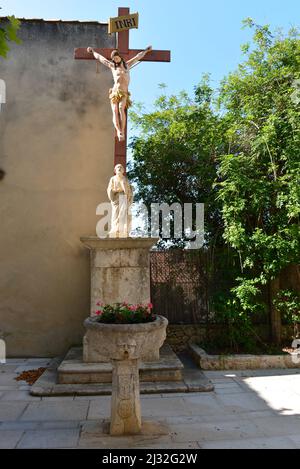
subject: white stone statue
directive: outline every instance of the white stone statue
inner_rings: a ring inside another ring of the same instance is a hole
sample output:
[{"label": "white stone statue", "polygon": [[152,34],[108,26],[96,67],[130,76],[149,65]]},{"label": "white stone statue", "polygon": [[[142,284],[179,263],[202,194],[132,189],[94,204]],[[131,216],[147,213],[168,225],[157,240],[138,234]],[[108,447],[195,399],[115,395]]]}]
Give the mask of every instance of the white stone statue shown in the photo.
[{"label": "white stone statue", "polygon": [[111,229],[108,237],[117,238],[125,238],[129,237],[132,227],[131,207],[133,202],[133,192],[125,173],[124,167],[119,163],[115,168],[115,175],[110,180],[107,190],[108,197],[111,202],[112,208]]}]

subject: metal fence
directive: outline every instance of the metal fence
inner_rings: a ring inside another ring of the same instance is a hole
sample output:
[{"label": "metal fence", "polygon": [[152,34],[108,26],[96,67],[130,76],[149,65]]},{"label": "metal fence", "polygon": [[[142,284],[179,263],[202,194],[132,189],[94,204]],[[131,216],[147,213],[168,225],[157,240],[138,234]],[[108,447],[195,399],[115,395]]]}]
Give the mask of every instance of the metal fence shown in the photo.
[{"label": "metal fence", "polygon": [[[217,319],[214,310],[213,299],[222,292],[229,292],[235,283],[234,279],[240,275],[240,266],[238,258],[228,248],[220,248],[196,250],[183,250],[177,249],[166,251],[152,251],[150,255],[151,271],[151,298],[156,312],[168,318],[170,324],[202,324],[215,323]],[[283,270],[280,276],[280,285],[282,289],[293,289],[300,292],[300,265],[294,264]],[[262,311],[252,314],[252,320],[254,324],[269,324],[269,315]],[[264,302],[268,304],[269,299],[267,287],[262,287],[261,295]]]},{"label": "metal fence", "polygon": [[210,313],[208,298],[209,298],[209,287],[208,283],[209,273],[209,254],[202,251],[194,251],[172,250],[170,251],[155,251],[151,252],[151,298],[156,312],[163,315],[168,318],[171,324],[178,324],[207,323]]}]

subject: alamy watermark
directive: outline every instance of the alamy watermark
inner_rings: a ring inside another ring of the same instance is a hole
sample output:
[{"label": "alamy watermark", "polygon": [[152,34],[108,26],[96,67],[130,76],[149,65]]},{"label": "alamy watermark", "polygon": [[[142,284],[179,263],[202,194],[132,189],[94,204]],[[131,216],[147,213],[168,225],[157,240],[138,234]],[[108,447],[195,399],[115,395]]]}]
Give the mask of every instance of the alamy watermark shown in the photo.
[{"label": "alamy watermark", "polygon": [[6,84],[4,80],[0,79],[0,112],[1,112],[3,104],[7,103],[6,102]]},{"label": "alamy watermark", "polygon": [[[190,203],[181,204],[177,203],[170,205],[166,203],[153,203],[149,209],[142,203],[133,203],[128,209],[126,196],[120,196],[119,203],[120,209],[117,215],[119,226],[126,226],[128,223],[128,217],[132,218],[133,220],[130,232],[130,237],[136,238],[141,237],[161,238],[165,240],[185,240],[187,249],[200,249],[204,243],[204,203],[198,203],[194,204]],[[111,222],[116,216],[111,203],[101,203],[97,208],[96,212],[101,218],[96,227],[96,233],[99,238],[107,238],[111,229]],[[136,216],[132,217],[133,213]],[[120,231],[123,231],[121,227]]]}]

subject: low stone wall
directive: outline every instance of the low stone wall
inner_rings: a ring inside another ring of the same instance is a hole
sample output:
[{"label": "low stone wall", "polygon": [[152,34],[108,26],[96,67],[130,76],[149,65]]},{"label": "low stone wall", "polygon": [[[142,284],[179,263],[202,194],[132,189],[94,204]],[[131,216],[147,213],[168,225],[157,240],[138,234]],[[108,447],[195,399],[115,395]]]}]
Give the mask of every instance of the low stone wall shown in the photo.
[{"label": "low stone wall", "polygon": [[189,343],[193,342],[197,343],[204,339],[206,332],[206,327],[202,325],[169,325],[167,329],[167,341],[172,348],[176,353],[181,352],[187,350]]},{"label": "low stone wall", "polygon": [[[191,324],[173,325],[168,324],[167,333],[167,341],[174,351],[178,353],[188,349],[190,343],[194,343],[199,344],[209,336],[212,339],[217,336],[222,332],[223,326],[219,325]],[[269,329],[268,325],[258,325],[253,327],[258,335],[264,341],[268,342],[269,338]],[[292,340],[293,328],[289,326],[282,326],[282,340],[288,346],[290,345]]]},{"label": "low stone wall", "polygon": [[189,344],[189,350],[195,362],[201,369],[213,371],[214,370],[240,370],[263,369],[296,368],[300,368],[300,361],[297,356],[293,357],[289,354],[281,355],[209,355],[201,348],[195,344]]}]

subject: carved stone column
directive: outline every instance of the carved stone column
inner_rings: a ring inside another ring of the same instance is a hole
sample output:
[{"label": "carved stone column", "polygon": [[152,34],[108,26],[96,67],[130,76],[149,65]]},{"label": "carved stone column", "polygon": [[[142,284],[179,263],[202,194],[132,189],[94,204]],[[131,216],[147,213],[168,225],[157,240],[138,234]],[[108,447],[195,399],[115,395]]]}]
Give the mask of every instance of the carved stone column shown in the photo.
[{"label": "carved stone column", "polygon": [[119,349],[112,361],[113,366],[112,385],[111,417],[110,432],[111,436],[139,434],[141,430],[141,412],[139,382],[139,361],[136,354],[137,349],[135,340],[129,340],[127,343],[119,345]]}]

